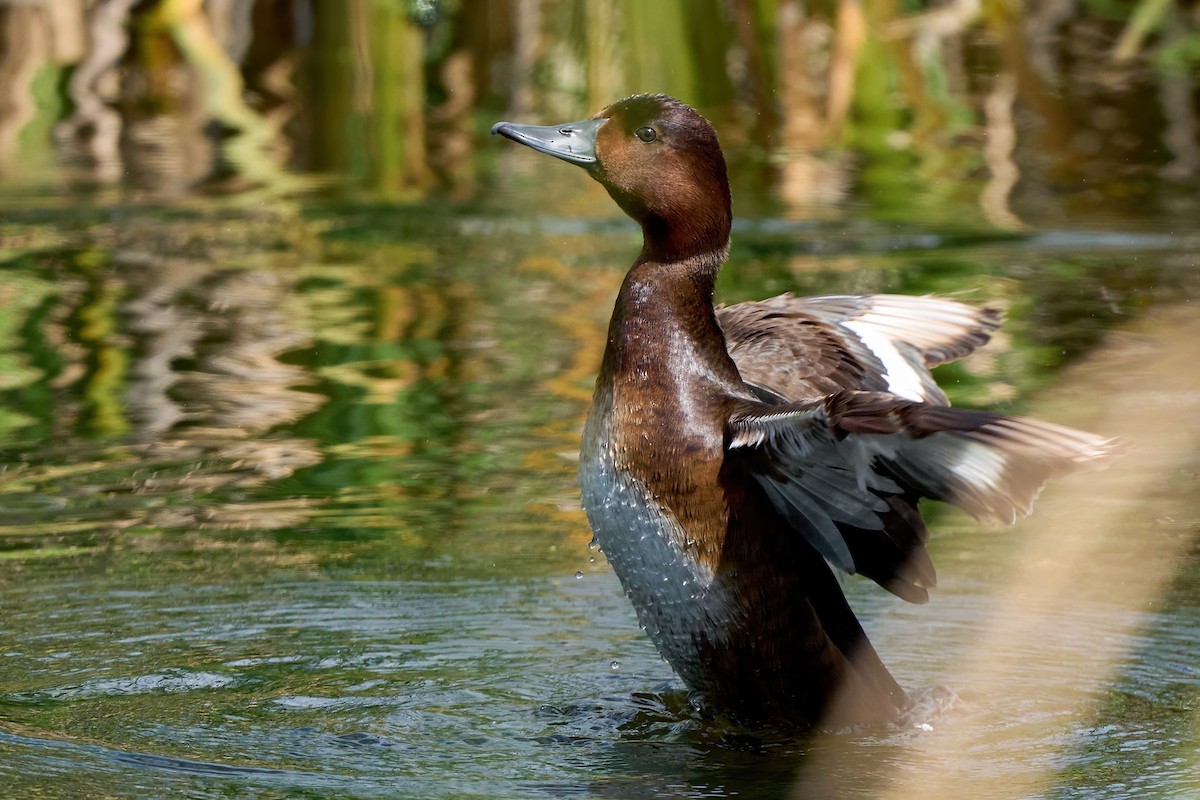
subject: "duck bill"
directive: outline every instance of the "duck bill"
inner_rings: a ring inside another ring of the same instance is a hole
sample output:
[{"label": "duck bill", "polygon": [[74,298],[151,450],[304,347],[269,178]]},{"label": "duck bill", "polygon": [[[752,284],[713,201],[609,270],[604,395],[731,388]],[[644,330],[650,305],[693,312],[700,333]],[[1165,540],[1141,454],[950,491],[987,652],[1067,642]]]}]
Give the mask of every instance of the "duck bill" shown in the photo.
[{"label": "duck bill", "polygon": [[548,126],[523,125],[509,122],[498,122],[492,128],[491,132],[505,137],[538,151],[586,168],[597,163],[596,144],[598,130],[608,119],[601,118]]}]

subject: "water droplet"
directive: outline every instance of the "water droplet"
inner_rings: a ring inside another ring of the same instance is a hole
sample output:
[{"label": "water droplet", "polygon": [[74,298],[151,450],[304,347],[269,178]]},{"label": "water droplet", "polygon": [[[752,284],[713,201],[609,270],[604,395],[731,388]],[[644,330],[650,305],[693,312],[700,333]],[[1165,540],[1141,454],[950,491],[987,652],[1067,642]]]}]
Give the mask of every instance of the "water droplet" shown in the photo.
[{"label": "water droplet", "polygon": [[584,574],[581,570],[580,571],[576,571],[575,576],[576,579],[582,579]]},{"label": "water droplet", "polygon": [[620,667],[620,661],[615,659],[610,662],[610,669],[614,670],[618,670]]},{"label": "water droplet", "polygon": [[593,538],[589,541],[588,546],[589,550],[599,550],[599,543],[597,539],[593,535]]},{"label": "water droplet", "polygon": [[594,563],[595,561],[595,557],[590,555],[588,559],[589,563]]}]

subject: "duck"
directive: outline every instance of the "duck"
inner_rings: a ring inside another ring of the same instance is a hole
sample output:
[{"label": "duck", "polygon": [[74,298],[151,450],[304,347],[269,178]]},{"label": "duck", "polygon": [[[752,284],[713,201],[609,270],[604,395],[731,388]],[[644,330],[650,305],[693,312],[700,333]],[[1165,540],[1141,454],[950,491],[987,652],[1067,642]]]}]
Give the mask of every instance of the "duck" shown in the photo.
[{"label": "duck", "polygon": [[704,713],[747,724],[806,728],[894,722],[910,708],[910,698],[885,666],[847,600],[837,573],[863,575],[908,602],[925,603],[937,581],[919,501],[945,501],[984,521],[1012,522],[1029,509],[1046,482],[1104,459],[1114,443],[1103,437],[1036,419],[951,407],[929,370],[982,347],[1001,323],[998,312],[945,298],[896,295],[798,297],[788,294],[761,301],[715,307],[713,286],[730,248],[732,202],[725,160],[715,127],[691,106],[665,94],[640,94],[618,101],[585,120],[553,126],[497,122],[491,132],[584,169],[642,229],[643,243],[618,292],[581,444],[579,478],[582,505],[597,542],[635,608],[639,623]]}]

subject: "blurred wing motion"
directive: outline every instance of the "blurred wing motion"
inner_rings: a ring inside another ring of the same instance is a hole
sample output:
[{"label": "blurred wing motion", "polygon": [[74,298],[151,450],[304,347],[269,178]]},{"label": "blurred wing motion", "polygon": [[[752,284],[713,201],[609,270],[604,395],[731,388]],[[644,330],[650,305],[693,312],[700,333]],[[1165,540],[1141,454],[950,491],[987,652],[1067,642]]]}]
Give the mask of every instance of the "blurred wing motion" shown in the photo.
[{"label": "blurred wing motion", "polygon": [[1047,480],[1089,465],[1112,449],[1111,440],[1041,421],[907,400],[889,393],[842,390],[819,398],[777,405],[744,401],[732,414],[727,431],[729,457],[740,458],[777,508],[827,560],[849,573],[863,573],[906,601],[924,602],[937,577],[924,546],[928,535],[916,505],[921,497],[954,503],[980,520],[1014,521],[1018,513],[1026,514]]},{"label": "blurred wing motion", "polygon": [[887,392],[908,399],[948,406],[948,402],[928,371],[930,367],[963,357],[986,342],[1000,323],[999,312],[939,298],[896,295],[797,297],[786,294],[768,300],[717,308],[717,318],[726,336],[728,349],[744,379],[766,401],[795,400],[828,394],[843,389]]}]

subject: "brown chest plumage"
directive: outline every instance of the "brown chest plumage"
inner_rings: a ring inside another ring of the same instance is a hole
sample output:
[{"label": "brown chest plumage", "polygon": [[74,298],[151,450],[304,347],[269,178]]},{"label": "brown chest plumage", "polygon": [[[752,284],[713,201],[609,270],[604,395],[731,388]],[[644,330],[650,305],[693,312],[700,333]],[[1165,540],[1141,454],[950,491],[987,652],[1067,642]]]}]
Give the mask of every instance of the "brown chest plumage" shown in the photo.
[{"label": "brown chest plumage", "polygon": [[609,385],[612,399],[612,451],[619,468],[640,479],[654,501],[670,511],[686,534],[680,546],[709,570],[717,568],[729,519],[729,498],[721,480],[725,443],[725,425],[732,393],[742,393],[737,371],[726,352],[724,338],[712,314],[711,289],[713,267],[699,262],[685,265],[640,264],[631,271],[622,289],[610,327],[609,341],[600,381]]}]

